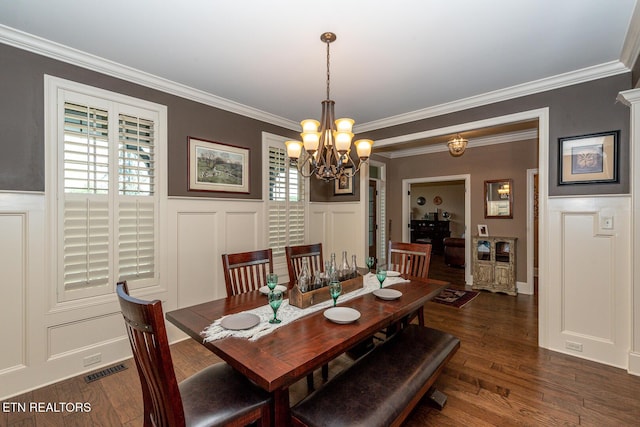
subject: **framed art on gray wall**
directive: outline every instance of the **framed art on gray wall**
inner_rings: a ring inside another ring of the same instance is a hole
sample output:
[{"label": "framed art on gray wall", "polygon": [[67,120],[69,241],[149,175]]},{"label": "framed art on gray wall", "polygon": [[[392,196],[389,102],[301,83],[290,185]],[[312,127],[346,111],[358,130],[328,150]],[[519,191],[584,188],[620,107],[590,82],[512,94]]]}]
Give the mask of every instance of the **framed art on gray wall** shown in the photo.
[{"label": "framed art on gray wall", "polygon": [[189,190],[244,193],[249,193],[249,149],[196,138],[188,137],[189,153],[188,159],[189,179]]},{"label": "framed art on gray wall", "polygon": [[619,131],[610,131],[587,135],[559,138],[559,184],[613,183],[618,182],[618,155]]}]

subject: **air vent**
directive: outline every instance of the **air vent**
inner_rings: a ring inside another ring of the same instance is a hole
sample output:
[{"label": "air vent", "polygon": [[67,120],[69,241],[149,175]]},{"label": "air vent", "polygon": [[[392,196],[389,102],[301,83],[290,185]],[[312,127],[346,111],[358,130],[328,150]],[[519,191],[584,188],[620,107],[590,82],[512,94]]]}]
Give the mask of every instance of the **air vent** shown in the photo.
[{"label": "air vent", "polygon": [[102,378],[127,369],[127,367],[123,364],[119,364],[114,366],[113,366],[91,374],[85,376],[85,382],[88,383],[98,380]]}]

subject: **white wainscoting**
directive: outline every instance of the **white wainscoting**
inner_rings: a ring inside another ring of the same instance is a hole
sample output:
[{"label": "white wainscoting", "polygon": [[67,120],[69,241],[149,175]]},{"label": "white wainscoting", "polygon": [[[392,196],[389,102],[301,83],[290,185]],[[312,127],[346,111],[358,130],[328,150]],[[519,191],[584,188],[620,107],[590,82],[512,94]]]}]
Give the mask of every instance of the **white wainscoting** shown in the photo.
[{"label": "white wainscoting", "polygon": [[[631,197],[599,197],[585,198],[549,198],[549,235],[558,237],[549,240],[549,281],[540,286],[547,290],[540,293],[547,296],[549,314],[549,348],[561,352],[627,369],[631,317],[630,310],[631,279],[630,234]],[[605,228],[604,218],[613,218],[613,228]]]},{"label": "white wainscoting", "polygon": [[364,211],[360,202],[346,202],[342,203],[312,203],[310,209],[310,219],[309,242],[322,241],[324,256],[327,260],[331,253],[335,253],[339,264],[343,251],[347,251],[349,264],[351,264],[351,256],[355,254],[360,267],[364,266],[364,257],[367,249],[366,245],[367,237]]}]

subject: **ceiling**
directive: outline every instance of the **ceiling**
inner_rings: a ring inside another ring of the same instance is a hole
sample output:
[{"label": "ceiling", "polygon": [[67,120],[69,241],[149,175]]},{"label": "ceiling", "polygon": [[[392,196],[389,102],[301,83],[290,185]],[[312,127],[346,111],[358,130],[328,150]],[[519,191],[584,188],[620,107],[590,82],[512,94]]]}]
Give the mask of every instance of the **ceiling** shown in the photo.
[{"label": "ceiling", "polygon": [[192,0],[185,2],[162,0],[108,0],[95,7],[89,2],[77,0],[22,0],[0,2],[0,43],[26,32],[31,46],[40,42],[33,35],[62,45],[47,43],[47,49],[64,49],[66,58],[78,57],[70,48],[96,56],[86,63],[108,60],[109,69],[128,67],[121,75],[141,75],[200,94],[213,102],[264,114],[274,123],[295,129],[302,118],[320,118],[320,103],[326,96],[326,48],[319,38],[324,31],[336,32],[338,40],[331,45],[331,96],[336,102],[336,115],[355,118],[357,132],[416,119],[420,114],[467,100],[499,94],[518,93],[568,81],[586,80],[627,71],[638,53],[628,54],[629,37],[636,0],[434,0],[362,1],[252,0],[236,1]]}]

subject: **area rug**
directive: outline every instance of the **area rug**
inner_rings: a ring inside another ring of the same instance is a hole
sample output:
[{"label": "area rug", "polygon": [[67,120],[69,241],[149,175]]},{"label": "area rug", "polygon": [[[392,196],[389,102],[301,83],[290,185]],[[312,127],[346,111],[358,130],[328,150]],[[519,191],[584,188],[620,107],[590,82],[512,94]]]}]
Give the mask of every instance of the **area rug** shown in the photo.
[{"label": "area rug", "polygon": [[475,291],[469,291],[461,290],[457,289],[447,288],[440,293],[433,301],[446,305],[453,306],[459,308],[463,307],[474,299],[478,296],[479,292]]}]

